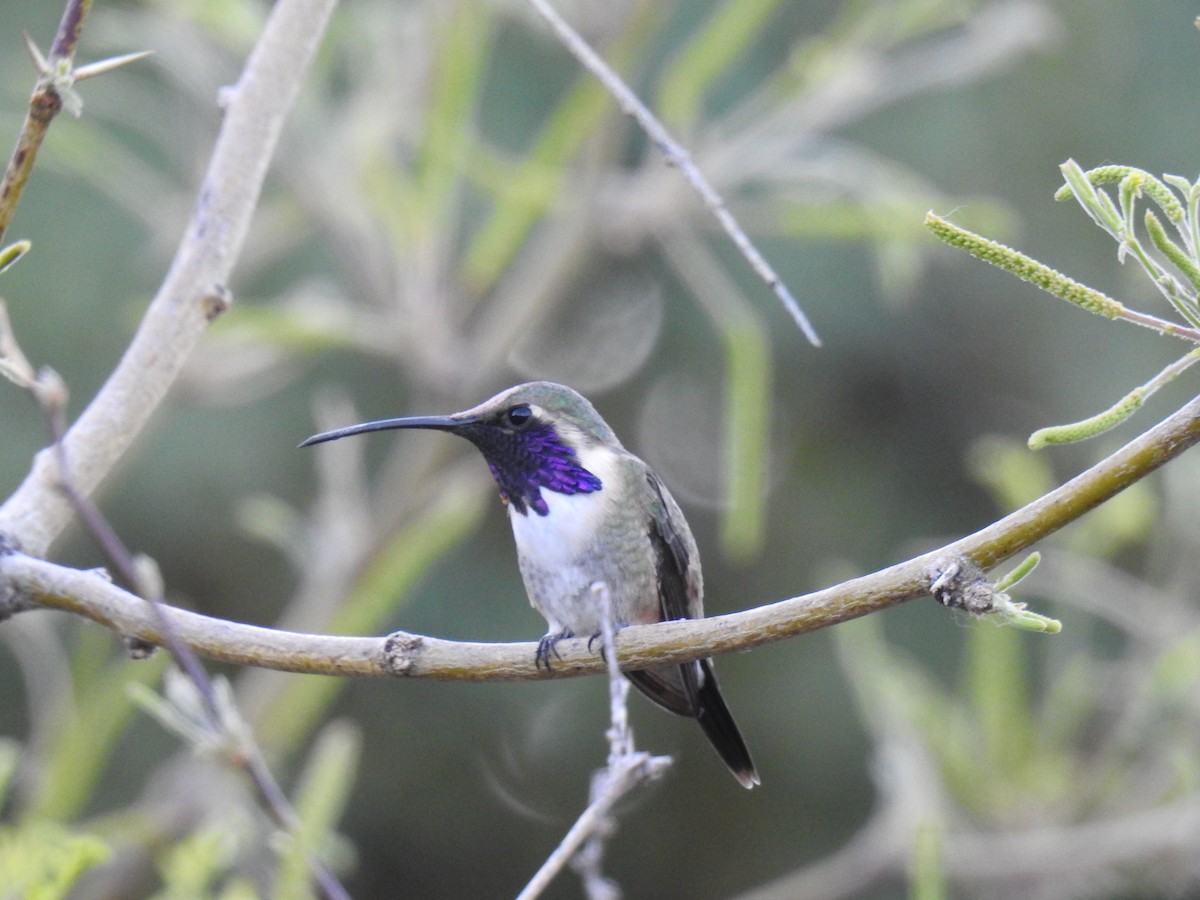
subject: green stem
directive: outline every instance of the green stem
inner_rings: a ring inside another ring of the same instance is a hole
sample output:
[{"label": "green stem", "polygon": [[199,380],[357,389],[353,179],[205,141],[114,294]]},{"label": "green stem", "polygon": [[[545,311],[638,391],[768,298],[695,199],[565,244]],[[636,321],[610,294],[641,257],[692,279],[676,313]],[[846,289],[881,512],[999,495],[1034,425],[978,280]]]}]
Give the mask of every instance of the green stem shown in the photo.
[{"label": "green stem", "polygon": [[1087,419],[1072,424],[1048,427],[1036,431],[1028,440],[1029,449],[1037,450],[1049,445],[1075,442],[1091,438],[1111,429],[1125,420],[1143,405],[1144,401],[1165,385],[1169,383],[1200,359],[1200,348],[1196,348],[1164,369],[1150,381],[1128,393],[1109,409]]}]

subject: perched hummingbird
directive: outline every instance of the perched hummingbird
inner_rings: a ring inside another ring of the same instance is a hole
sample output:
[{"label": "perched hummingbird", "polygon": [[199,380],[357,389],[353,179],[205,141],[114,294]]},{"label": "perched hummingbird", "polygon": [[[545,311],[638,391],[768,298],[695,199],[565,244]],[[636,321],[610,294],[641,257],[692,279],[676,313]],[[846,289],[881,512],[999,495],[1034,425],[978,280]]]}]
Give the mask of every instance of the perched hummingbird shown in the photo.
[{"label": "perched hummingbird", "polygon": [[[532,606],[546,618],[550,629],[539,644],[536,662],[549,668],[555,644],[563,638],[600,634],[602,612],[596,596],[607,597],[615,627],[703,616],[703,586],[696,543],[679,507],[663,483],[643,461],[626,450],[589,401],[570,388],[549,382],[535,382],[511,387],[478,406],[453,415],[379,420],[321,433],[305,440],[303,446],[379,430],[413,428],[447,431],[468,439],[483,453],[507,508],[517,547],[520,571]],[[718,754],[746,789],[761,783],[751,756],[718,688],[711,660],[706,660],[626,673],[629,680],[654,702],[673,713],[697,719]]]}]

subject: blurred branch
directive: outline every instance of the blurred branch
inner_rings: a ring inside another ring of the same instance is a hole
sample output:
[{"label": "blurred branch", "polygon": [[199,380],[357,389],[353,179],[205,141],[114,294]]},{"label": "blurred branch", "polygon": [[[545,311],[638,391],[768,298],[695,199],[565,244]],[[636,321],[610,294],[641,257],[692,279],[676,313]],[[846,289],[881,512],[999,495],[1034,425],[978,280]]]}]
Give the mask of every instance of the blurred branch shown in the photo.
[{"label": "blurred branch", "polygon": [[[817,135],[827,135],[911,97],[967,84],[1014,65],[1033,51],[1050,47],[1062,39],[1063,27],[1052,5],[1034,0],[1003,0],[975,5],[959,29],[923,28],[912,23],[929,23],[937,20],[912,14],[912,3],[843,4],[836,40],[807,50],[807,67],[786,67],[759,88],[760,95],[721,122],[722,143],[704,156],[707,169],[719,175],[734,168],[746,177],[777,177]],[[797,92],[787,88],[820,68],[820,90]],[[855,66],[841,63],[846,58],[855,59]]]},{"label": "blurred branch", "polygon": [[[1193,837],[1200,824],[1200,802],[1193,793],[1174,801],[1120,815],[1112,815],[1090,821],[1000,831],[966,828],[959,824],[941,834],[941,874],[965,894],[987,890],[1010,893],[1013,883],[1086,881],[1103,872],[1189,852],[1194,845]],[[740,895],[742,900],[778,900],[802,896],[811,900],[857,895],[890,876],[904,877],[911,863],[914,810],[931,804],[907,805],[913,792],[902,785],[901,778],[917,769],[924,778],[913,783],[937,791],[937,775],[922,769],[916,753],[893,746],[886,762],[898,769],[881,790],[884,798],[866,824],[837,853],[753,891]]]},{"label": "blurred branch", "polygon": [[[283,0],[276,4],[237,84],[227,94],[223,124],[190,222],[169,271],[127,351],[109,379],[63,438],[79,492],[89,495],[123,455],[161,401],[211,321],[229,305],[224,284],[239,256],[285,116],[297,95],[334,5],[334,0]],[[53,452],[41,451],[25,481],[0,508],[0,533],[17,542],[25,552],[42,556],[72,517],[71,503],[57,490],[57,469]]]},{"label": "blurred branch", "polygon": [[663,124],[620,77],[596,52],[554,9],[547,0],[528,0],[574,57],[598,79],[617,101],[623,110],[636,121],[663,156],[667,165],[678,169],[717,220],[737,249],[777,297],[813,346],[822,346],[818,335],[788,288],[750,240],[709,180],[696,166],[689,153],[670,133]]},{"label": "blurred branch", "polygon": [[[618,640],[622,668],[633,669],[689,661],[764,644],[842,622],[929,594],[932,584],[951,562],[964,558],[985,570],[1018,553],[1129,487],[1200,440],[1200,399],[1195,399],[1164,421],[1082,474],[988,527],[937,550],[877,572],[816,592],[725,616],[623,628]],[[200,655],[221,661],[304,673],[365,677],[403,676],[466,681],[529,680],[548,676],[535,665],[535,644],[457,642],[398,632],[385,638],[307,635],[229,622],[167,607],[180,639]],[[11,549],[0,557],[0,583],[7,586],[9,600],[0,593],[0,616],[27,608],[27,602],[84,615],[127,637],[160,644],[165,640],[143,602],[97,575],[49,563]],[[587,639],[562,640],[554,677],[594,674],[605,670],[605,662],[587,648]]]}]

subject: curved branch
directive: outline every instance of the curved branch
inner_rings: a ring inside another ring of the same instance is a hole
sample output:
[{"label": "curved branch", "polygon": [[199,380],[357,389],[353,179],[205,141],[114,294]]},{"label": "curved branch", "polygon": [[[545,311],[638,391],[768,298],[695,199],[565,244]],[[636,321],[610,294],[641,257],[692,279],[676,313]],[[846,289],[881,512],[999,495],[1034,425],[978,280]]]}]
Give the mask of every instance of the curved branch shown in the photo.
[{"label": "curved branch", "polygon": [[[223,124],[189,224],[168,273],[117,368],[65,436],[64,443],[76,486],[86,495],[91,493],[127,450],[178,375],[211,320],[229,305],[224,285],[240,253],[285,116],[294,100],[337,0],[280,0],[275,6],[236,86],[228,92]],[[57,488],[57,468],[52,450],[41,450],[23,484],[0,508],[0,533],[17,542],[26,553],[42,557],[74,515],[70,504]]]},{"label": "curved branch", "polygon": [[[701,619],[628,627],[619,632],[618,649],[622,668],[635,669],[746,649],[855,618],[927,594],[933,577],[951,561],[966,557],[986,570],[1029,547],[1150,473],[1200,440],[1200,397],[1146,433],[1069,482],[988,527],[937,550],[831,588],[741,612]],[[179,638],[198,654],[220,661],[305,673],[360,677],[398,676],[471,681],[526,680],[600,673],[606,665],[581,639],[562,641],[552,674],[535,666],[535,643],[478,643],[450,641],[399,632],[386,637],[321,636],[276,630],[215,619],[177,609],[168,610]],[[144,600],[121,590],[96,573],[70,569],[11,550],[0,556],[0,584],[8,589],[7,610],[0,590],[0,616],[25,609],[30,602],[87,616],[121,634],[156,644],[162,642],[152,611]]]}]

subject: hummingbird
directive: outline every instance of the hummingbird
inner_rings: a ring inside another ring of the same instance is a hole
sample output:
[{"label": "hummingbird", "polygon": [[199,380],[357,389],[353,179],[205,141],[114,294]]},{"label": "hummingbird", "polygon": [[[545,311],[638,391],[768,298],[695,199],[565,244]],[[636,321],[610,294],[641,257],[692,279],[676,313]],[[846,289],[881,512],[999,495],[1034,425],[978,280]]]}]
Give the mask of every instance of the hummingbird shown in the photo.
[{"label": "hummingbird", "polygon": [[[624,448],[616,435],[587,399],[565,385],[541,381],[513,386],[477,406],[452,415],[383,419],[324,432],[304,440],[302,447],[364,433],[394,429],[429,429],[453,433],[469,440],[483,454],[507,510],[516,543],[519,567],[531,605],[547,620],[549,629],[538,645],[535,663],[549,669],[557,641],[576,636],[599,636],[603,616],[609,616],[614,627],[703,617],[703,584],[696,542],[677,502],[650,466]],[[721,759],[746,789],[761,783],[752,758],[719,689],[711,658],[692,662],[625,673],[648,699],[672,713],[696,719]]]}]

